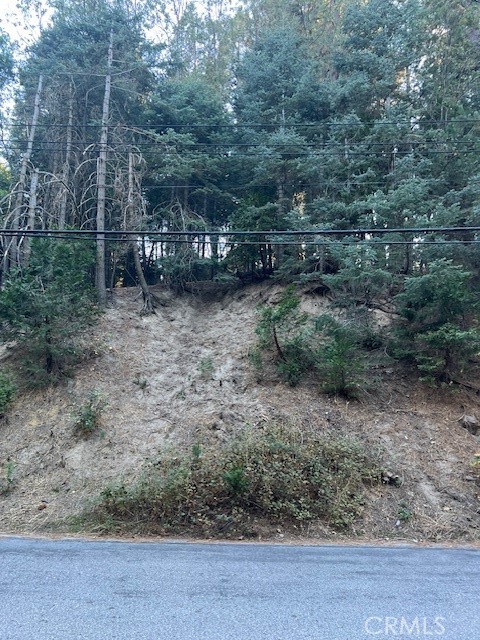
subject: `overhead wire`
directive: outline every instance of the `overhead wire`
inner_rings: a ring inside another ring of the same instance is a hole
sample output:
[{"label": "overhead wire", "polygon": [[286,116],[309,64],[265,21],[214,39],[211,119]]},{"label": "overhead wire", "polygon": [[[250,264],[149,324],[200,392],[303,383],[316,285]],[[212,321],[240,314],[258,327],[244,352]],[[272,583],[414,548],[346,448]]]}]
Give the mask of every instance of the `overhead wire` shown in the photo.
[{"label": "overhead wire", "polygon": [[[282,149],[287,148],[332,149],[344,151],[355,147],[390,147],[398,152],[398,146],[416,147],[450,145],[469,145],[478,144],[478,140],[459,138],[446,139],[404,140],[400,139],[382,140],[338,140],[294,142],[279,142],[261,141],[239,142],[200,142],[196,141],[186,142],[160,138],[155,140],[119,141],[111,141],[105,146],[112,147],[124,147],[128,149],[146,147],[157,148],[160,144],[166,148],[179,149],[183,151],[194,149],[212,149],[251,148]],[[44,146],[65,148],[65,140],[43,140],[37,138],[33,143],[39,147]],[[70,142],[74,146],[84,148],[94,148],[102,145],[98,139],[74,141]],[[22,149],[24,142],[18,140],[2,138],[2,144],[17,149]]]},{"label": "overhead wire", "polygon": [[[153,236],[149,238],[149,243],[171,244],[178,245],[220,245],[224,247],[251,246],[263,246],[266,244],[281,244],[281,246],[310,247],[330,247],[334,244],[342,246],[368,246],[372,247],[389,246],[414,246],[420,248],[427,246],[436,245],[446,246],[473,245],[480,244],[480,239],[476,240],[464,240],[460,241],[446,240],[418,241],[420,240],[400,241],[394,241],[382,240],[378,241],[366,240],[347,241],[343,240],[337,240],[333,243],[319,240],[315,241],[286,241],[276,242],[272,240],[256,241],[244,241],[228,240],[214,241],[209,239],[195,240],[189,240],[160,238]],[[92,242],[94,238],[83,236],[72,236],[68,238],[54,234],[46,234],[43,236],[37,236],[45,239],[77,241],[87,241]],[[132,243],[132,238],[108,238],[106,242],[113,243]],[[27,233],[24,237],[31,237]]]},{"label": "overhead wire", "polygon": [[[329,187],[368,186],[387,186],[388,176],[382,181],[354,181],[350,180],[343,182],[328,181],[302,184],[300,183],[283,183],[283,187],[289,188],[302,189],[331,186]],[[152,184],[143,184],[140,189],[161,189],[188,188],[193,190],[212,189],[219,189],[218,185],[212,184],[160,184],[156,185]],[[276,189],[277,185],[272,183],[268,184],[248,184],[233,186],[228,186],[228,191],[245,190],[249,189],[266,188]],[[229,178],[223,178],[225,182]]]},{"label": "overhead wire", "polygon": [[[435,149],[409,150],[396,150],[392,149],[384,150],[367,150],[357,151],[340,147],[333,149],[326,149],[318,148],[319,152],[325,151],[337,156],[348,158],[357,156],[366,157],[409,156],[421,153],[423,155],[450,155],[457,156],[475,153],[480,153],[480,147],[468,149],[448,149],[439,150]],[[224,159],[234,159],[257,158],[268,159],[268,155],[257,153],[232,153],[228,150],[224,151],[218,149],[214,154]],[[280,151],[281,155],[293,158],[305,157],[312,158],[311,153],[301,152],[290,152]],[[123,147],[126,151],[131,146],[120,143],[117,145],[108,145],[110,149],[118,149]],[[176,152],[181,153],[192,151],[200,152],[199,149],[186,148],[188,149],[177,149]],[[32,151],[40,152],[45,151],[45,147],[33,145]],[[9,147],[9,151],[24,151],[23,147]],[[58,145],[59,150],[64,150],[63,146]],[[213,152],[209,151],[210,157],[214,156]],[[95,143],[95,146],[100,146],[100,143]],[[78,150],[83,153],[83,149]]]},{"label": "overhead wire", "polygon": [[[284,122],[270,123],[212,123],[208,122],[200,123],[169,123],[161,122],[108,124],[108,128],[115,128],[120,127],[124,128],[141,127],[147,128],[152,127],[173,129],[178,128],[273,128],[281,129],[294,128],[327,127],[347,127],[356,128],[360,127],[391,126],[402,126],[419,127],[425,125],[433,125],[440,124],[444,126],[449,126],[457,124],[480,124],[480,119],[476,118],[445,121],[440,119],[418,120],[396,120],[365,122],[358,121],[354,122],[322,121],[311,123],[288,123]],[[46,127],[67,128],[71,126],[66,123],[39,123],[36,127]],[[30,126],[30,123],[24,122],[14,122],[8,126],[16,128]],[[81,128],[99,128],[100,123],[83,124]]]},{"label": "overhead wire", "polygon": [[[270,230],[218,230],[212,229],[176,230],[129,230],[65,229],[61,230],[33,229],[0,229],[0,235],[11,237],[22,236],[36,237],[53,236],[65,238],[74,237],[85,237],[93,239],[100,237],[113,240],[120,236],[131,238],[144,237],[166,239],[173,241],[177,239],[196,237],[254,237],[259,236],[277,239],[284,237],[313,236],[362,236],[362,240],[367,236],[373,236],[393,234],[425,234],[442,233],[447,234],[470,233],[480,233],[480,226],[464,226],[452,227],[439,226],[435,227],[361,228],[337,229]],[[465,242],[462,240],[458,240],[454,242]],[[474,240],[464,240],[470,242]]]}]

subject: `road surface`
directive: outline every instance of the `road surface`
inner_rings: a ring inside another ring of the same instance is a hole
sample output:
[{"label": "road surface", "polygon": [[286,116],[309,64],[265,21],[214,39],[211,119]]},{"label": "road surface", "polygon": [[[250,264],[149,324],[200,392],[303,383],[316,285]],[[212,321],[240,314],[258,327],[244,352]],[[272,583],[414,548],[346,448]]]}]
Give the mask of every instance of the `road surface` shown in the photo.
[{"label": "road surface", "polygon": [[446,640],[478,640],[480,636],[480,550],[462,549],[457,550],[404,548],[284,546],[249,544],[140,543],[68,540],[39,540],[0,537],[0,640],[359,640],[381,638],[442,638]]}]

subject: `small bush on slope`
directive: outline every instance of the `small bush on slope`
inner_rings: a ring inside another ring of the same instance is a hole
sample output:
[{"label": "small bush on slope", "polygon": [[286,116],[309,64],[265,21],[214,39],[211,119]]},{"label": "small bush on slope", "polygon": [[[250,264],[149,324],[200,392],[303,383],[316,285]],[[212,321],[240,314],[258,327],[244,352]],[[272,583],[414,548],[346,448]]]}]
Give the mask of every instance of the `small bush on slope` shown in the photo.
[{"label": "small bush on slope", "polygon": [[74,421],[74,428],[75,432],[85,437],[92,435],[98,429],[100,425],[102,414],[109,403],[98,391],[92,390],[88,395],[87,400],[75,410],[72,416]]},{"label": "small bush on slope", "polygon": [[259,311],[259,320],[256,331],[259,337],[258,346],[251,353],[251,360],[256,367],[262,367],[262,352],[272,352],[277,369],[288,384],[294,387],[310,371],[314,373],[322,391],[338,394],[347,397],[356,397],[366,380],[369,359],[365,357],[362,347],[365,340],[367,327],[347,319],[340,320],[326,314],[315,318],[299,311],[300,299],[293,286],[289,286],[283,294],[278,304],[274,306],[264,306]]},{"label": "small bush on slope", "polygon": [[15,395],[15,387],[11,379],[5,374],[0,372],[0,418],[5,414]]}]

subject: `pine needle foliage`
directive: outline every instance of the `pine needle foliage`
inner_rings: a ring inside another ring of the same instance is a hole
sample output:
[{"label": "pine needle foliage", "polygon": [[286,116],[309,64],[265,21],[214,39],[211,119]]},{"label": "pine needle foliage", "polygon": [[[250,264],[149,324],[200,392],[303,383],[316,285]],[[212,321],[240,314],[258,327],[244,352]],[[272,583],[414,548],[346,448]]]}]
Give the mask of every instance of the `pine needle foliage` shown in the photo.
[{"label": "pine needle foliage", "polygon": [[471,273],[447,259],[439,259],[431,263],[425,273],[412,276],[406,279],[404,291],[395,298],[399,311],[404,320],[397,328],[397,355],[414,363],[425,381],[435,384],[441,382],[451,382],[463,374],[469,363],[480,352],[480,335],[477,316],[478,308],[471,286]]},{"label": "pine needle foliage", "polygon": [[92,287],[89,281],[93,257],[91,247],[79,242],[48,240],[43,239],[33,243],[30,265],[22,271],[10,274],[0,295],[0,327],[2,339],[16,345],[20,378],[26,386],[43,386],[56,382],[69,375],[74,365],[85,355],[80,345],[80,337],[96,314]]}]

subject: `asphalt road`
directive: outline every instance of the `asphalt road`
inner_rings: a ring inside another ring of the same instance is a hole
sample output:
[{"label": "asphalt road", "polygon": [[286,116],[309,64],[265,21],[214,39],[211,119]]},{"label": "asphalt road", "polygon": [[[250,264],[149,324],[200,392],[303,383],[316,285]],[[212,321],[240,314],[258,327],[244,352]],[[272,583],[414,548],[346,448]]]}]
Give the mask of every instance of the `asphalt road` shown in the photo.
[{"label": "asphalt road", "polygon": [[443,638],[447,640],[478,640],[480,636],[480,550],[352,547],[308,547],[244,544],[131,543],[123,542],[55,541],[0,537],[0,639],[5,640],[355,640],[382,638]]}]

